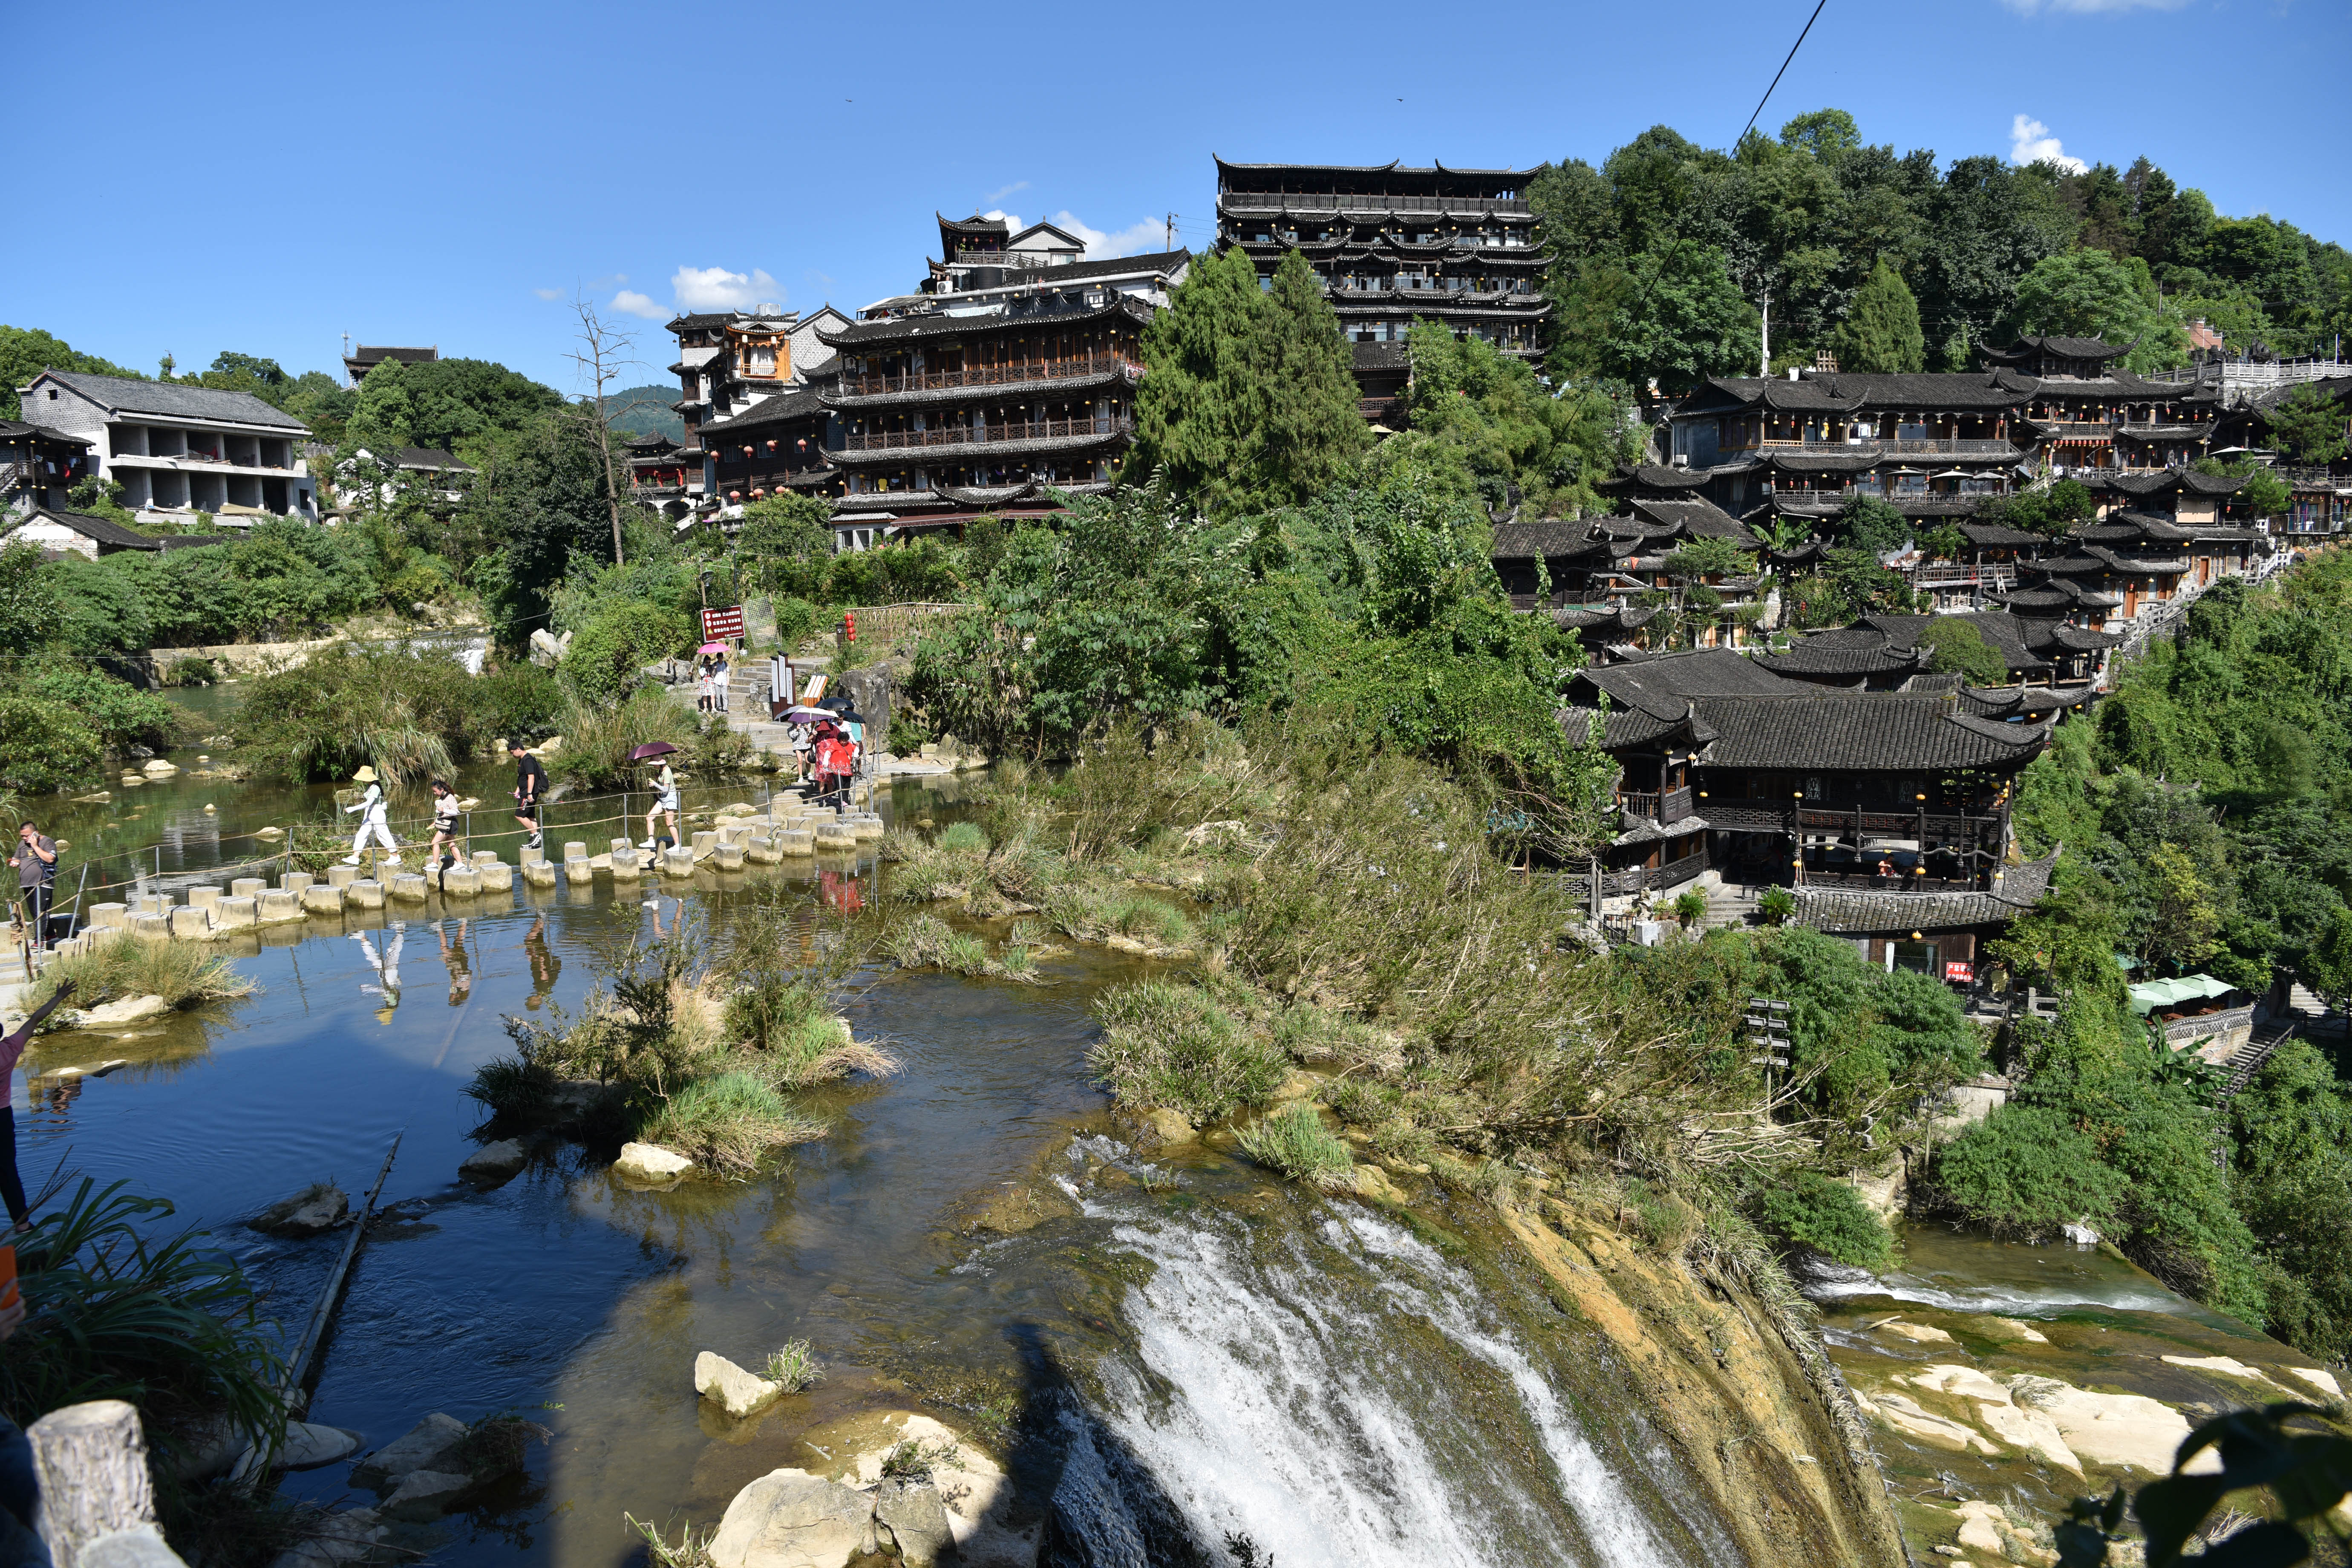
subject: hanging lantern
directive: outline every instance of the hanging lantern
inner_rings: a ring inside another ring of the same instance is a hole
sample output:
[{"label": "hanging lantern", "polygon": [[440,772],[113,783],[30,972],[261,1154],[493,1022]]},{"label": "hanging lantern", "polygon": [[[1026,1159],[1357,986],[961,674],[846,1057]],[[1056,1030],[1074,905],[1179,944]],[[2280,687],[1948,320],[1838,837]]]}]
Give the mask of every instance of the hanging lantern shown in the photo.
[{"label": "hanging lantern", "polygon": [[741,492],[730,490],[729,495],[730,502],[740,502],[742,499]]},{"label": "hanging lantern", "polygon": [[756,488],[751,491],[751,496],[754,500],[763,500],[766,493],[763,489]]},{"label": "hanging lantern", "polygon": [[755,449],[753,446],[747,444],[742,448],[743,456],[748,459],[753,457]]}]

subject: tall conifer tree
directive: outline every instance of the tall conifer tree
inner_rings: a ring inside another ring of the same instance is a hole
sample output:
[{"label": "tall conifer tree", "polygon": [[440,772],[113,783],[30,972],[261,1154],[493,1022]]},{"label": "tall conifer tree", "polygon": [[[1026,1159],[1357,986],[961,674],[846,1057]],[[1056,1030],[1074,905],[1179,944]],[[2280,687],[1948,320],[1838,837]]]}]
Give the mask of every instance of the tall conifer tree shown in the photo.
[{"label": "tall conifer tree", "polygon": [[1370,433],[1360,411],[1360,389],[1352,372],[1352,356],[1339,321],[1314,272],[1298,251],[1287,252],[1274,279],[1259,337],[1260,395],[1263,404],[1250,469],[1248,503],[1258,508],[1288,505],[1309,500],[1342,477],[1370,444]]},{"label": "tall conifer tree", "polygon": [[1882,258],[1855,294],[1846,317],[1832,335],[1831,344],[1841,370],[1876,373],[1917,373],[1925,367],[1925,343],[1916,300],[1900,277]]}]

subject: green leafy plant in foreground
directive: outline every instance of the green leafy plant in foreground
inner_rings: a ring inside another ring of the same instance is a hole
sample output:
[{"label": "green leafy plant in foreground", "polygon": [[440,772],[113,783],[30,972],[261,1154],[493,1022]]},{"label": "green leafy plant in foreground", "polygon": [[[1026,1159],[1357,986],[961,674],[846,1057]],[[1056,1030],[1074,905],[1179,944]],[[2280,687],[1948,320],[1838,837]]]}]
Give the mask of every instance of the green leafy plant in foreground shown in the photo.
[{"label": "green leafy plant in foreground", "polygon": [[258,1290],[233,1258],[205,1247],[205,1233],[189,1229],[159,1240],[147,1226],[175,1213],[169,1201],[133,1195],[119,1182],[101,1188],[85,1176],[63,1205],[38,1215],[32,1236],[17,1240],[22,1293],[32,1311],[0,1357],[0,1408],[22,1425],[63,1405],[100,1399],[123,1399],[139,1407],[152,1441],[168,1452],[182,1436],[218,1415],[264,1447],[274,1447],[283,1435],[287,1414],[275,1391],[280,1370]]},{"label": "green leafy plant in foreground", "polygon": [[[2145,1534],[2146,1568],[2173,1568],[2181,1563],[2209,1564],[2212,1568],[2285,1568],[2313,1560],[2310,1531],[2325,1529],[2341,1547],[2347,1536],[2332,1513],[2352,1487],[2352,1440],[2326,1428],[2313,1429],[2329,1413],[2295,1402],[2225,1414],[2198,1427],[2180,1445],[2172,1474],[2142,1487],[2129,1500],[2130,1510]],[[2099,1568],[2110,1563],[2127,1502],[2120,1485],[2106,1500],[2077,1499],[2053,1533],[2062,1568]],[[2250,1491],[2267,1500],[2274,1516],[2225,1531],[2216,1513],[2233,1494]],[[2221,1463],[2216,1473],[2185,1474],[2189,1463],[2210,1448]],[[2195,1556],[2185,1554],[2196,1543],[2202,1548]]]},{"label": "green leafy plant in foreground", "polygon": [[786,1394],[800,1392],[824,1380],[823,1367],[814,1356],[811,1341],[801,1339],[788,1342],[768,1356],[761,1373],[769,1380],[780,1384]]},{"label": "green leafy plant in foreground", "polygon": [[1755,1205],[1759,1223],[1767,1230],[1795,1245],[1809,1247],[1843,1264],[1873,1269],[1884,1268],[1893,1259],[1892,1234],[1850,1186],[1815,1172],[1801,1171],[1762,1190]]}]

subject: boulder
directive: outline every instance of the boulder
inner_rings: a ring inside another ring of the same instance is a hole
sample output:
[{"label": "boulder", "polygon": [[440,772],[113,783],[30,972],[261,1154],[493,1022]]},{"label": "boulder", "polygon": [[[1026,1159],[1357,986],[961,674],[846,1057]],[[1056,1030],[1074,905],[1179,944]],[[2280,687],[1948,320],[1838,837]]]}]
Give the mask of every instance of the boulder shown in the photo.
[{"label": "boulder", "polygon": [[157,758],[146,762],[142,767],[143,773],[150,778],[169,778],[181,771],[177,765],[163,759]]},{"label": "boulder", "polygon": [[169,1004],[160,995],[144,995],[125,999],[82,1010],[79,1016],[79,1027],[97,1028],[122,1026],[158,1016],[171,1011]]},{"label": "boulder", "polygon": [[346,1458],[362,1446],[362,1438],[356,1431],[291,1420],[287,1426],[285,1440],[271,1458],[272,1468],[293,1470],[314,1468]]},{"label": "boulder", "polygon": [[782,1393],[782,1384],[757,1376],[722,1356],[705,1350],[698,1354],[693,1371],[698,1394],[717,1403],[728,1415],[739,1419],[748,1416],[775,1399]]},{"label": "boulder", "polygon": [[1873,1326],[1874,1331],[1919,1343],[1955,1343],[1952,1336],[1945,1330],[1930,1325],[1913,1324],[1897,1318],[1884,1321]]},{"label": "boulder", "polygon": [[616,1174],[644,1182],[667,1182],[684,1175],[692,1170],[694,1164],[687,1157],[657,1145],[640,1142],[628,1142],[624,1145],[613,1168]]},{"label": "boulder", "polygon": [[368,1457],[353,1468],[352,1484],[382,1492],[390,1489],[399,1479],[413,1472],[446,1468],[454,1472],[460,1468],[455,1453],[467,1432],[466,1425],[442,1413],[433,1413],[400,1438]]},{"label": "boulder", "polygon": [[518,1173],[528,1161],[528,1151],[520,1141],[509,1139],[499,1141],[484,1146],[461,1163],[459,1174],[477,1182],[502,1182]]},{"label": "boulder", "polygon": [[[2118,1468],[2131,1465],[2158,1476],[2169,1473],[2178,1448],[2189,1433],[2189,1423],[2180,1410],[2143,1395],[2100,1394],[2040,1376],[2019,1375],[2010,1384],[2012,1399],[2020,1406],[2045,1414],[2055,1425],[2068,1447],[2086,1463]],[[2200,1452],[2188,1468],[2188,1474],[2211,1473],[2219,1468],[2219,1456],[2210,1447]]]},{"label": "boulder", "polygon": [[754,1480],[733,1498],[707,1549],[715,1568],[844,1568],[871,1537],[873,1528],[870,1500],[861,1493],[799,1469],[782,1468]]},{"label": "boulder", "polygon": [[269,1235],[295,1238],[313,1237],[345,1224],[351,1209],[348,1196],[339,1186],[322,1184],[268,1207],[249,1222],[250,1227]]},{"label": "boulder", "polygon": [[381,1549],[391,1533],[374,1510],[362,1509],[329,1514],[317,1524],[315,1535],[273,1558],[270,1568],[343,1568],[347,1564],[369,1562],[383,1555]]},{"label": "boulder", "polygon": [[383,1505],[382,1513],[385,1518],[412,1522],[431,1521],[457,1504],[460,1497],[475,1484],[469,1475],[433,1470],[415,1470],[401,1479]]},{"label": "boulder", "polygon": [[912,1481],[886,1478],[875,1495],[875,1519],[878,1531],[886,1531],[885,1551],[895,1545],[896,1552],[909,1568],[931,1568],[944,1558],[953,1557],[956,1544],[938,1488],[930,1480]]}]

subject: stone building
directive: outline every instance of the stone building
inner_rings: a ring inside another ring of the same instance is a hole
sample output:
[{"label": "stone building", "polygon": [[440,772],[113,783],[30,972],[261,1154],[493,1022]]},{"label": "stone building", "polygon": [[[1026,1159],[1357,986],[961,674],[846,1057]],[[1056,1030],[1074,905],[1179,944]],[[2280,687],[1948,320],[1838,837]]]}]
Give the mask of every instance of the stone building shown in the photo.
[{"label": "stone building", "polygon": [[122,505],[167,521],[206,511],[223,527],[244,527],[265,516],[319,517],[314,484],[300,449],[308,426],[249,394],[46,369],[18,392],[25,417],[68,437],[89,441],[98,477],[123,484]]}]

